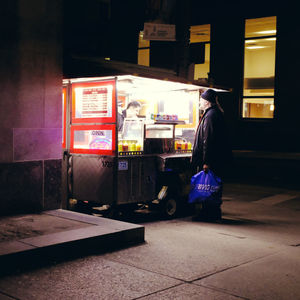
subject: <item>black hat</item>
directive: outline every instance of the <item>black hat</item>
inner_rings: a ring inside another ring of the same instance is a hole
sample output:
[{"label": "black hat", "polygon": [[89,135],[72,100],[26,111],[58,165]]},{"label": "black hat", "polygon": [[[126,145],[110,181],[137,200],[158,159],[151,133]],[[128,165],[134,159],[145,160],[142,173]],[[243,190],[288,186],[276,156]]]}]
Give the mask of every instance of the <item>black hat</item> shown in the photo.
[{"label": "black hat", "polygon": [[216,103],[216,99],[217,95],[216,91],[212,89],[210,89],[206,90],[202,95],[201,93],[201,98],[205,99],[206,100],[211,103]]}]

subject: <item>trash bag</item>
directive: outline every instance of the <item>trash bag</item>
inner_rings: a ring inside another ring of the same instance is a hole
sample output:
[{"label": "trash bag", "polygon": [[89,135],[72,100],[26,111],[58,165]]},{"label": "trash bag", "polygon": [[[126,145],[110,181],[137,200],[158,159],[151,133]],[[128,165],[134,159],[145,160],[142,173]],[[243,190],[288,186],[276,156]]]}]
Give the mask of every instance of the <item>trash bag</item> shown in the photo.
[{"label": "trash bag", "polygon": [[191,185],[189,195],[188,203],[192,204],[193,203],[201,203],[220,204],[222,203],[222,180],[211,171],[210,170],[207,172],[201,171],[193,176],[192,175],[191,181]]}]

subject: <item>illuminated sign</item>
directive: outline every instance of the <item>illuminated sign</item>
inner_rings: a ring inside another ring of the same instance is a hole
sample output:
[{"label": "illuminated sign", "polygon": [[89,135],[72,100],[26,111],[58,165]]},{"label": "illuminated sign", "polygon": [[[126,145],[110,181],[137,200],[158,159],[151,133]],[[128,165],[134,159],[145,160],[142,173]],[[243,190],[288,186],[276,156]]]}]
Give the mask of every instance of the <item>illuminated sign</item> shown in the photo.
[{"label": "illuminated sign", "polygon": [[96,82],[80,83],[76,83],[72,85],[72,123],[111,123],[115,122],[115,81],[105,81],[103,82]]},{"label": "illuminated sign", "polygon": [[71,139],[70,152],[73,153],[94,154],[113,155],[115,150],[115,125],[81,125],[79,126],[71,126]]}]

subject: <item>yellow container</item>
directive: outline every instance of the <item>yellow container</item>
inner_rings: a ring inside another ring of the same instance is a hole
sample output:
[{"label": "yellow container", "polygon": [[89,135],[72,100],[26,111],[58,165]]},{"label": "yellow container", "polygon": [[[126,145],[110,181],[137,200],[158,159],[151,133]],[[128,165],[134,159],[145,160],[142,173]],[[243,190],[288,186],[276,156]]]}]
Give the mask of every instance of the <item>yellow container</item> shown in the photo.
[{"label": "yellow container", "polygon": [[121,142],[119,143],[118,144],[118,152],[122,152],[123,150],[123,146]]},{"label": "yellow container", "polygon": [[130,143],[129,146],[129,151],[136,151],[136,144],[134,143]]},{"label": "yellow container", "polygon": [[178,148],[178,143],[179,142],[175,141],[175,144],[174,147],[176,151]]}]

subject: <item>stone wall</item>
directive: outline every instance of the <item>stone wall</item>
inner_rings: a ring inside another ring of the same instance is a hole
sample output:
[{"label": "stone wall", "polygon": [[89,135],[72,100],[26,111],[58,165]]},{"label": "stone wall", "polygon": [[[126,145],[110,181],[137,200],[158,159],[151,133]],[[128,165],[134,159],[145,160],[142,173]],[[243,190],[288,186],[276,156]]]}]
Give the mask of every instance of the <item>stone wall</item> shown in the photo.
[{"label": "stone wall", "polygon": [[1,2],[0,23],[1,38],[0,51],[0,141],[1,145],[0,158],[0,214],[4,214],[60,207],[61,203],[60,195],[61,181],[61,162],[62,154],[61,147],[62,125],[62,53],[61,42],[62,4],[60,0],[6,0]]}]

